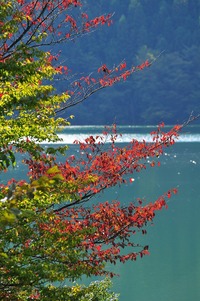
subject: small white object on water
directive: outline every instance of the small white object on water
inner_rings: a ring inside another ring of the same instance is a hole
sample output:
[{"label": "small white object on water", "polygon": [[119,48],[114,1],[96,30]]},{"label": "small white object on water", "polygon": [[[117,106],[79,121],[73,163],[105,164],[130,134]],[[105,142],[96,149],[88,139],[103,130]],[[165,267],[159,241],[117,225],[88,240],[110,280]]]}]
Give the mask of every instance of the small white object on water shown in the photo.
[{"label": "small white object on water", "polygon": [[192,160],[190,160],[190,162],[196,165],[198,163],[196,161]]}]

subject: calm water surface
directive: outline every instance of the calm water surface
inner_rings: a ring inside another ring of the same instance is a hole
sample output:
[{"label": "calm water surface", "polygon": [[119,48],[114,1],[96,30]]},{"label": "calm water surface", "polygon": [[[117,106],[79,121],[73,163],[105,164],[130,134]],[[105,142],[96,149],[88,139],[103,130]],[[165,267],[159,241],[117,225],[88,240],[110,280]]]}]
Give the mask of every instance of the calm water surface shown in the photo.
[{"label": "calm water surface", "polygon": [[[121,275],[113,279],[114,285],[113,289],[120,294],[120,301],[193,301],[200,300],[200,192],[200,127],[189,127],[180,137],[179,142],[169,149],[167,149],[165,154],[160,160],[162,166],[155,168],[150,168],[140,173],[133,175],[136,181],[120,188],[113,189],[100,197],[97,201],[117,199],[124,203],[131,201],[138,197],[144,197],[148,201],[153,201],[164,192],[171,188],[178,187],[178,194],[169,200],[168,205],[168,209],[157,213],[153,226],[149,226],[147,235],[142,237],[144,243],[150,245],[150,255],[136,261],[123,264],[118,264],[110,269]],[[149,141],[150,137],[148,133],[152,130],[151,127],[146,128],[136,127],[124,127],[119,129],[123,134],[122,142],[128,141],[134,137],[140,139],[144,138]],[[84,135],[88,133],[88,128],[83,128],[79,137],[85,138]],[[90,128],[91,133],[97,132],[98,126],[94,132],[94,128]],[[136,236],[136,242],[141,241],[141,238]],[[75,127],[73,131],[81,131]]]},{"label": "calm water surface", "polygon": [[[148,201],[153,201],[168,189],[178,187],[178,194],[169,200],[168,205],[168,209],[157,213],[153,226],[148,226],[148,234],[142,237],[135,237],[136,242],[141,242],[141,238],[150,248],[150,255],[136,261],[109,267],[115,272],[121,275],[113,279],[114,286],[113,290],[120,293],[120,301],[195,301],[200,300],[200,127],[188,127],[180,137],[180,141],[171,148],[166,150],[166,152],[161,158],[161,167],[149,168],[142,172],[133,175],[135,181],[120,188],[116,188],[112,189],[98,197],[95,201],[101,201],[117,199],[123,203],[127,203],[134,200],[138,197],[144,198]],[[71,144],[75,139],[82,139],[91,134],[96,134],[102,132],[102,127],[72,127],[67,129],[61,134],[65,143]],[[119,131],[123,133],[123,138],[118,142],[123,143],[133,138],[150,140],[150,135],[151,127],[119,127]],[[13,172],[13,177],[19,177],[21,166],[19,161],[18,169]],[[78,152],[77,146],[70,146],[71,152]],[[1,175],[5,180],[5,175]]]},{"label": "calm water surface", "polygon": [[136,196],[144,197],[148,200],[153,200],[169,188],[178,187],[178,194],[172,197],[168,203],[169,208],[158,213],[154,222],[154,226],[150,226],[147,235],[143,237],[144,241],[150,246],[150,255],[136,262],[123,265],[119,264],[116,268],[120,274],[119,278],[114,279],[114,288],[121,293],[121,301],[135,300],[144,301],[179,301],[200,300],[200,219],[199,215],[200,209],[200,143],[190,143],[176,144],[167,155],[163,157],[161,167],[157,168],[151,168],[143,173],[139,174],[135,181],[128,187],[127,192],[124,188],[119,194],[120,200],[130,199]]}]

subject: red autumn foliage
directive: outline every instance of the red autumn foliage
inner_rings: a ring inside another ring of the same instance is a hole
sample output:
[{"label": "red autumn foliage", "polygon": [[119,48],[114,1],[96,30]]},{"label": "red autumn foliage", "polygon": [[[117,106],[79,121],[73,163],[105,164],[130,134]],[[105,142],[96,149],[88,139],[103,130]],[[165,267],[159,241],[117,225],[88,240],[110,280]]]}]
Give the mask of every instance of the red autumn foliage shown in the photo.
[{"label": "red autumn foliage", "polygon": [[[163,149],[174,144],[182,127],[178,125],[174,127],[168,132],[164,132],[163,122],[152,134],[152,142],[132,140],[127,146],[121,147],[117,144],[118,134],[115,126],[104,131],[102,135],[96,136],[90,136],[82,142],[78,141],[74,142],[80,150],[78,155],[68,156],[64,163],[59,163],[51,154],[56,154],[56,151],[49,152],[31,140],[31,137],[22,137],[18,143],[4,146],[1,152],[2,156],[8,153],[13,161],[11,149],[15,149],[21,153],[29,152],[30,158],[23,161],[29,166],[29,181],[12,179],[5,185],[0,185],[2,202],[12,203],[16,206],[10,216],[14,223],[1,228],[2,238],[6,233],[7,237],[5,249],[1,248],[2,264],[6,263],[1,270],[3,274],[1,279],[3,290],[1,295],[3,299],[15,300],[20,286],[25,286],[25,294],[28,286],[32,287],[27,299],[40,299],[39,287],[43,289],[43,285],[65,278],[76,279],[84,275],[114,275],[104,267],[107,262],[115,264],[118,260],[123,263],[149,254],[148,246],[135,243],[135,236],[138,232],[144,235],[147,233],[147,226],[152,223],[157,211],[167,207],[167,199],[177,192],[176,188],[169,190],[156,200],[145,203],[140,198],[133,203],[126,203],[122,205],[119,201],[103,202],[98,204],[90,203],[93,197],[108,188],[127,183],[130,176],[146,169],[148,165],[154,167],[158,157],[163,154]],[[16,0],[12,16],[8,14],[8,20],[12,20],[13,32],[8,32],[6,19],[0,21],[1,33],[5,35],[0,48],[0,62],[6,70],[8,59],[9,73],[14,65],[13,81],[22,79],[18,73],[18,61],[37,62],[39,47],[51,45],[65,41],[72,40],[98,26],[111,24],[112,14],[100,16],[90,19],[88,14],[79,9],[83,6],[83,1],[73,0]],[[140,65],[127,67],[126,62],[122,61],[117,67],[109,67],[104,63],[92,74],[84,76],[74,81],[66,92],[71,94],[71,98],[57,111],[61,111],[82,101],[97,91],[125,80],[134,73],[150,66],[152,62],[146,61]],[[47,66],[54,66],[58,76],[68,75],[70,69],[66,66],[58,65],[58,56],[46,51],[45,55]],[[26,282],[27,272],[23,273],[27,268],[33,280]],[[9,7],[6,2],[0,0],[0,4],[5,10]],[[71,14],[70,8],[78,9],[77,14]],[[53,269],[57,276],[48,275]],[[62,278],[56,272],[63,273]],[[39,266],[39,272],[34,269]],[[59,17],[59,22],[54,22]],[[0,98],[5,94],[1,93]],[[8,252],[9,256],[4,251]]]},{"label": "red autumn foliage", "polygon": [[[47,164],[45,161],[27,160],[26,162],[29,167],[29,175],[32,179],[36,180],[43,176],[53,179],[56,174],[48,172],[50,167],[57,166],[56,173],[60,172],[62,178],[56,187],[52,185],[51,195],[58,189],[63,195],[74,195],[74,200],[65,202],[56,207],[51,207],[55,214],[55,218],[51,221],[43,223],[38,225],[42,235],[46,232],[53,234],[59,233],[59,239],[64,241],[68,239],[68,234],[72,234],[77,235],[82,233],[82,238],[75,247],[76,251],[84,250],[84,256],[74,264],[78,266],[83,265],[96,274],[110,274],[104,269],[94,269],[106,262],[110,262],[115,264],[117,260],[124,262],[128,260],[135,260],[138,256],[142,257],[149,254],[148,246],[143,246],[134,242],[135,234],[140,231],[143,235],[147,233],[146,227],[148,223],[152,224],[156,211],[167,208],[166,199],[170,198],[172,194],[178,193],[176,189],[170,190],[153,202],[146,204],[140,199],[123,207],[118,201],[100,203],[95,205],[86,206],[93,196],[107,188],[126,183],[127,177],[146,168],[149,165],[156,166],[149,163],[149,158],[156,160],[158,156],[163,155],[163,149],[174,143],[182,126],[176,126],[167,132],[163,132],[163,124],[161,124],[156,131],[152,133],[152,143],[147,143],[144,141],[140,142],[133,139],[128,146],[122,148],[116,143],[119,136],[116,130],[116,126],[105,131],[102,135],[94,137],[90,135],[84,142],[74,141],[79,145],[80,151],[78,156],[73,155],[67,158],[64,163],[57,163],[53,160]],[[129,246],[130,248],[126,255],[121,250]],[[69,268],[73,269],[76,267],[69,262]],[[64,184],[73,183],[72,188]],[[26,246],[29,246],[30,241],[26,241]]]},{"label": "red autumn foliage", "polygon": [[[105,262],[116,263],[117,259],[124,263],[126,260],[136,260],[137,256],[149,255],[148,246],[142,246],[133,242],[133,235],[153,220],[156,210],[160,210],[167,205],[166,204],[163,196],[154,203],[151,203],[145,206],[137,206],[131,203],[126,207],[122,208],[119,202],[108,203],[110,202],[101,203],[90,208],[79,207],[67,208],[57,211],[57,217],[53,222],[39,225],[42,231],[47,231],[53,234],[57,233],[59,230],[59,239],[64,241],[68,238],[67,234],[72,234],[77,235],[78,232],[85,231],[82,240],[75,248],[77,250],[85,250],[84,257],[79,260],[76,265],[87,264],[91,267],[95,267]],[[131,247],[132,250],[125,254],[120,251],[127,247]],[[97,271],[96,274],[107,274],[107,270]],[[94,229],[93,233],[89,230],[87,234],[87,229]],[[146,230],[142,230],[142,234],[146,234]]]},{"label": "red autumn foliage", "polygon": [[[53,180],[54,185],[47,186],[50,196],[59,191],[58,196],[62,198],[61,204],[55,208],[53,204],[49,207],[54,213],[54,218],[48,222],[37,224],[42,236],[47,232],[54,234],[59,232],[59,239],[66,240],[69,234],[81,234],[82,238],[75,247],[78,250],[83,250],[83,257],[74,264],[68,262],[69,268],[74,269],[76,265],[82,265],[92,269],[107,262],[116,263],[117,259],[122,262],[149,254],[148,246],[142,246],[133,242],[133,235],[139,231],[143,234],[147,234],[146,225],[152,222],[156,211],[167,207],[165,199],[170,198],[172,194],[177,193],[176,189],[170,190],[156,200],[145,205],[141,200],[137,200],[137,204],[131,203],[124,207],[117,201],[102,203],[88,207],[84,206],[90,201],[92,197],[108,188],[126,183],[128,177],[135,173],[146,169],[147,165],[154,167],[159,156],[163,154],[163,149],[174,144],[183,126],[177,125],[167,132],[163,132],[164,124],[162,122],[152,134],[152,143],[140,142],[134,139],[125,147],[121,147],[116,143],[119,136],[115,125],[111,128],[106,129],[103,134],[95,137],[91,136],[82,142],[78,141],[73,142],[80,147],[79,156],[69,156],[64,163],[57,163],[55,158],[45,153],[36,160],[34,156],[24,161],[29,166],[30,187],[26,192],[26,181],[19,181],[11,180],[7,185],[14,187],[25,187],[23,193],[31,195],[36,190],[43,189],[42,185],[32,183],[43,178]],[[21,9],[12,16],[13,20],[20,23],[20,39],[11,34],[0,49],[1,64],[18,51],[18,45],[22,39],[29,48],[33,47],[57,43],[67,39],[71,39],[87,32],[94,27],[105,24],[110,25],[112,14],[104,15],[90,19],[86,13],[81,12],[79,20],[65,12],[71,7],[81,7],[83,2],[75,0],[37,1],[18,0]],[[150,66],[151,62],[147,60],[140,65],[127,68],[126,61],[121,62],[117,67],[109,68],[105,63],[98,68],[96,74],[84,76],[72,83],[70,93],[71,97],[59,111],[63,110],[78,103],[100,89],[111,86],[120,81],[125,80],[134,73]],[[40,34],[46,34],[54,38],[37,44],[37,39],[33,39],[37,34],[38,27]],[[68,66],[54,66],[59,75],[68,74]],[[51,66],[59,57],[49,53],[47,61]],[[61,18],[59,24],[51,21],[55,14],[60,14]],[[30,248],[31,242],[30,238],[24,242],[24,248]],[[103,269],[95,269],[95,274],[108,273]],[[120,251],[126,247],[132,248],[126,255]],[[62,200],[65,195],[71,195],[73,200]],[[56,167],[56,174],[48,172],[51,167]],[[1,184],[2,192],[8,188]],[[30,61],[34,60],[30,50]],[[1,22],[0,26],[3,28],[5,22]],[[31,142],[27,137],[26,144]],[[150,163],[148,158],[152,159]]]},{"label": "red autumn foliage", "polygon": [[[71,40],[78,36],[83,34],[100,25],[106,25],[110,26],[112,14],[98,16],[90,20],[86,12],[76,10],[76,16],[74,17],[68,13],[73,8],[75,9],[84,7],[82,1],[70,0],[61,0],[49,1],[43,0],[39,1],[17,0],[19,6],[16,5],[16,9],[13,10],[13,15],[9,17],[16,23],[19,24],[18,35],[11,33],[5,41],[0,49],[0,61],[2,62],[13,55],[17,50],[21,41],[30,48],[33,47],[40,47],[44,45],[50,45],[62,42],[67,39]],[[2,33],[6,32],[6,20],[1,20],[0,25]],[[44,33],[48,39],[37,42],[37,37],[42,36]],[[6,3],[2,0],[0,4],[6,8]],[[59,17],[59,23],[54,21]]]}]

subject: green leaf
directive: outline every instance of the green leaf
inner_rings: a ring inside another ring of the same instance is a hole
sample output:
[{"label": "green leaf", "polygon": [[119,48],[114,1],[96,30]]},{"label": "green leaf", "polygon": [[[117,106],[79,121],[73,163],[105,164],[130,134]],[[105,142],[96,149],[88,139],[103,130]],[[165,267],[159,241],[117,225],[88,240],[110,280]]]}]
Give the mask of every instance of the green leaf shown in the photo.
[{"label": "green leaf", "polygon": [[56,165],[52,167],[47,170],[47,174],[50,174],[61,173],[61,172],[58,167],[58,165],[57,167]]}]

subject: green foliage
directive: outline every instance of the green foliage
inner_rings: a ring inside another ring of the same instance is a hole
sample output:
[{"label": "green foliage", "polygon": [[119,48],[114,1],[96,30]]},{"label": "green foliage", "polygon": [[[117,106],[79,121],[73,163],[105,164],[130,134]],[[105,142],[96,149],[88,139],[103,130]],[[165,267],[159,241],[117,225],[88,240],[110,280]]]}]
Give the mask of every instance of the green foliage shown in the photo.
[{"label": "green foliage", "polygon": [[[106,262],[114,263],[118,260],[124,262],[148,255],[148,246],[141,246],[131,241],[131,235],[138,231],[146,233],[142,228],[153,221],[156,211],[166,206],[165,197],[169,198],[176,190],[169,191],[153,203],[142,206],[140,200],[138,206],[131,203],[126,207],[122,207],[119,202],[102,203],[89,207],[82,205],[93,196],[107,188],[126,182],[126,175],[146,168],[147,158],[157,159],[163,152],[163,148],[173,144],[182,126],[176,126],[167,133],[163,132],[163,123],[153,134],[153,143],[140,142],[133,140],[129,146],[121,148],[115,145],[117,135],[115,126],[110,130],[111,134],[105,131],[104,136],[88,137],[85,142],[79,144],[80,150],[79,157],[72,156],[63,163],[57,162],[57,154],[65,154],[67,147],[42,147],[41,142],[59,142],[58,131],[69,124],[68,119],[73,119],[73,114],[66,118],[58,118],[56,112],[65,108],[70,100],[69,92],[59,93],[54,89],[52,80],[67,73],[67,67],[52,65],[58,58],[47,51],[41,50],[41,46],[49,46],[88,32],[90,28],[105,24],[110,25],[110,15],[102,16],[89,20],[87,15],[78,9],[79,23],[70,15],[63,14],[82,5],[78,0],[46,1],[13,0],[6,3],[0,0],[0,173],[16,167],[16,153],[21,153],[28,172],[25,180],[12,179],[0,185],[0,299],[21,301],[38,299],[43,300],[118,301],[118,296],[110,291],[110,281],[106,279],[100,282],[95,282],[86,287],[78,284],[65,286],[66,280],[76,281],[84,275],[89,277],[93,275],[114,275],[106,269]],[[151,66],[147,59],[144,63],[127,70],[125,61],[111,70],[104,63],[98,70],[98,79],[89,76],[73,82],[74,90],[70,93],[72,101],[71,106],[80,102],[98,90],[112,85],[122,79],[126,80],[132,73]],[[120,2],[120,9],[128,8],[131,12],[135,6],[137,19],[147,8],[152,11],[152,7],[147,2],[144,8],[139,1],[130,1],[129,6],[124,2]],[[130,15],[120,12],[118,34],[120,26],[128,26]],[[120,253],[127,245],[131,251],[127,254]],[[154,52],[147,47],[149,57],[154,59]],[[105,143],[110,135],[110,146],[105,148]],[[119,34],[119,42],[123,42],[123,37]],[[152,160],[151,165],[156,165]],[[103,108],[107,110],[107,104]],[[129,33],[128,29],[126,39]]]},{"label": "green foliage", "polygon": [[[87,235],[95,230],[93,228],[77,229],[76,235],[68,231],[63,241],[62,231],[65,225],[51,233],[46,229],[53,223],[57,223],[58,218],[54,211],[54,206],[63,202],[77,199],[77,184],[72,181],[66,182],[60,170],[54,164],[57,153],[64,154],[68,146],[42,148],[41,142],[55,142],[60,140],[57,134],[63,126],[69,125],[68,119],[73,119],[73,115],[66,119],[57,118],[55,111],[60,108],[61,104],[69,99],[69,95],[65,93],[57,94],[51,82],[62,71],[52,65],[52,55],[48,52],[43,51],[38,48],[48,36],[47,31],[42,29],[40,20],[38,26],[34,27],[33,18],[38,18],[37,11],[44,5],[40,18],[47,8],[45,1],[36,1],[36,5],[32,11],[29,1],[14,0],[10,1],[0,1],[0,137],[0,172],[16,167],[16,153],[23,153],[24,163],[33,162],[37,176],[31,176],[25,181],[10,180],[7,185],[0,184],[0,299],[21,301],[37,299],[44,300],[94,300],[105,301],[118,300],[116,294],[109,292],[110,280],[106,279],[100,282],[91,283],[88,287],[81,285],[61,286],[57,284],[69,279],[74,280],[79,278],[84,274],[88,276],[102,269],[101,265],[92,269],[83,263],[86,252],[82,247],[78,247]],[[79,183],[84,187],[93,181],[92,177]],[[46,170],[46,175],[38,175],[38,168]],[[48,17],[52,8],[49,2]],[[59,6],[54,6],[59,12]],[[36,13],[31,14],[35,8]],[[69,5],[74,4],[70,0]]]},{"label": "green foliage", "polygon": [[[64,300],[77,301],[118,301],[118,295],[109,291],[109,289],[111,285],[111,281],[107,278],[105,280],[92,282],[88,287],[81,285],[76,284],[76,285],[70,288],[70,287],[57,288],[49,286],[42,291],[42,293],[44,296],[44,301],[48,301],[50,297],[51,298],[55,298],[56,296],[56,300],[60,301]],[[62,293],[60,295],[60,291],[61,289]]]},{"label": "green foliage", "polygon": [[20,53],[16,52],[12,57],[0,62],[0,77],[1,81],[0,88],[0,145],[2,146],[0,155],[1,159],[1,170],[7,168],[10,164],[15,165],[14,151],[27,152],[33,155],[37,156],[41,150],[39,150],[38,142],[46,141],[50,141],[54,142],[59,140],[58,136],[56,133],[59,127],[68,125],[69,122],[61,118],[55,118],[55,109],[59,108],[61,102],[68,100],[69,96],[65,94],[59,95],[53,93],[54,89],[52,85],[42,84],[43,80],[51,80],[57,72],[50,64],[48,60],[50,54],[35,50],[30,52],[35,58],[30,60],[30,53],[24,54],[23,59],[20,57]]}]

